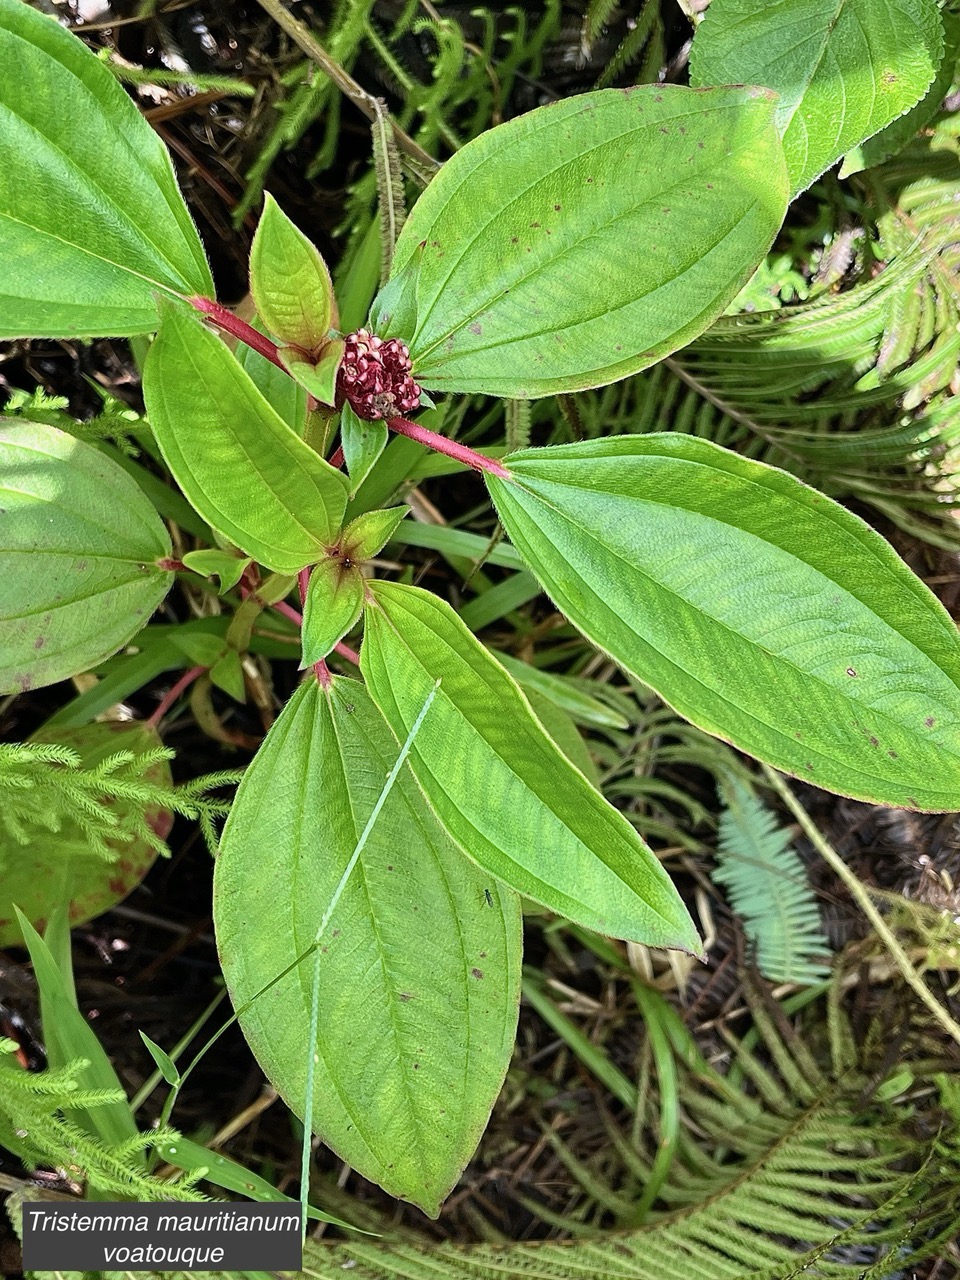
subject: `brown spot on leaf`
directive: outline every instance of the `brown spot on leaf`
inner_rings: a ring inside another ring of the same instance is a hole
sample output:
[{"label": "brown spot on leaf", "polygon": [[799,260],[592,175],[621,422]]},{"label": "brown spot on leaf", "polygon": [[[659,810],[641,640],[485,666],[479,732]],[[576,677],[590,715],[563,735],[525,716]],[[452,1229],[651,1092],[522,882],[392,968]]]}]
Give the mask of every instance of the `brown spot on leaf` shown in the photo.
[{"label": "brown spot on leaf", "polygon": [[871,745],[875,747],[879,747],[879,739],[875,736],[871,735],[869,739]]},{"label": "brown spot on leaf", "polygon": [[402,1002],[406,1002],[410,1001],[413,997],[411,993],[402,992],[398,994],[398,999]]},{"label": "brown spot on leaf", "polygon": [[34,642],[34,648],[37,650],[41,649],[45,643],[45,637],[39,635]]},{"label": "brown spot on leaf", "polygon": [[471,969],[471,974],[474,978],[479,980],[483,978],[483,971],[480,969],[475,967]]},{"label": "brown spot on leaf", "polygon": [[894,759],[898,759],[898,753],[893,750],[889,750],[887,754],[890,758]]},{"label": "brown spot on leaf", "polygon": [[483,333],[482,326],[479,322],[473,322],[468,326],[470,332],[478,336],[479,336]]},{"label": "brown spot on leaf", "polygon": [[934,727],[935,723],[934,717],[930,716],[925,719],[924,723],[926,727],[930,728]]}]

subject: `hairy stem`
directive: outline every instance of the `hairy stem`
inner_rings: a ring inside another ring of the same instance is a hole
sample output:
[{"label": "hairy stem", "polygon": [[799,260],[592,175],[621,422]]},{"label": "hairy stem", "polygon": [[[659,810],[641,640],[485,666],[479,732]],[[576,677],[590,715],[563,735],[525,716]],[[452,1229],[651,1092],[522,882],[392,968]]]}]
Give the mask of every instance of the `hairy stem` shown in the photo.
[{"label": "hairy stem", "polygon": [[204,665],[198,665],[186,671],[167,693],[147,722],[150,727],[157,729],[164,715],[165,715],[189,686],[208,670]]},{"label": "hairy stem", "polygon": [[198,296],[192,296],[188,300],[195,309],[205,315],[221,329],[246,344],[280,369],[287,372],[279,358],[277,345],[264,335],[232,313],[229,309],[216,301]]},{"label": "hairy stem", "polygon": [[387,426],[392,430],[474,469],[504,479],[511,479],[510,472],[498,462],[460,444],[403,418],[397,417],[387,419]]}]

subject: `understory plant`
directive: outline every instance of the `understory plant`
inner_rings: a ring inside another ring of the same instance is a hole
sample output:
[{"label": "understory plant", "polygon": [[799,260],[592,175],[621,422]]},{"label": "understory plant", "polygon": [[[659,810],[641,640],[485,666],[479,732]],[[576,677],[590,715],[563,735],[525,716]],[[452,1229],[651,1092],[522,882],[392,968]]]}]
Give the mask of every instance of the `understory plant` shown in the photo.
[{"label": "understory plant", "polygon": [[[211,580],[233,609],[228,625],[171,638],[192,661],[176,692],[204,676],[239,700],[256,623],[267,610],[299,626],[304,676],[247,770],[220,841],[213,908],[223,971],[244,1032],[264,1071],[293,1110],[360,1173],[435,1216],[475,1147],[503,1081],[514,1041],[520,988],[522,899],[605,936],[700,954],[700,939],[678,893],[639,833],[598,791],[523,688],[528,678],[490,652],[444,599],[411,583],[374,575],[371,563],[403,527],[409,509],[391,504],[394,445],[431,451],[444,474],[471,469],[486,486],[515,555],[580,633],[695,725],[778,769],[846,796],[927,811],[960,809],[960,646],[953,622],[934,596],[867,523],[788,473],[678,430],[608,436],[557,446],[475,451],[443,432],[455,394],[501,396],[521,418],[524,402],[605,386],[655,366],[704,334],[724,335],[721,318],[769,252],[790,202],[842,156],[848,172],[895,153],[937,109],[946,59],[943,20],[934,0],[902,0],[893,16],[876,0],[810,5],[799,45],[771,6],[714,0],[692,43],[692,83],[599,90],[542,107],[481,134],[433,173],[408,149],[407,162],[426,187],[404,221],[399,154],[388,117],[378,120],[386,275],[363,326],[343,327],[328,270],[314,245],[267,196],[249,258],[254,315],[244,319],[216,300],[209,267],[163,146],[105,67],[71,34],[20,0],[0,0],[0,247],[8,265],[0,337],[134,337],[143,351],[144,440],[175,482],[175,492],[69,429],[17,415],[0,425],[5,501],[0,516],[0,690],[19,693],[89,670],[135,640],[177,577]],[[163,519],[174,503],[200,545],[176,555]],[[358,665],[363,681],[335,672],[342,660]]]}]

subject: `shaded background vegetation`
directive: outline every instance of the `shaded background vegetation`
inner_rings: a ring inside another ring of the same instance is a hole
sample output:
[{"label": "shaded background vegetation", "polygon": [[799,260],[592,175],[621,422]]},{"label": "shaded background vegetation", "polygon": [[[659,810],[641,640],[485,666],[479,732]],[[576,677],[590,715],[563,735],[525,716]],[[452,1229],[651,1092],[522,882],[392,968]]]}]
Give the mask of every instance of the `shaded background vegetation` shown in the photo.
[{"label": "shaded background vegetation", "polygon": [[[706,966],[609,942],[541,916],[528,918],[526,994],[514,1062],[481,1148],[437,1223],[386,1197],[318,1146],[314,1202],[396,1240],[501,1242],[574,1238],[586,1229],[638,1227],[648,1215],[718,1204],[772,1276],[789,1274],[775,1251],[818,1245],[825,1274],[898,1275],[901,1246],[911,1274],[941,1280],[960,1273],[955,1241],[960,1120],[959,1047],[917,1000],[851,894],[751,763],[690,727],[588,647],[537,591],[531,577],[461,548],[448,531],[469,531],[482,552],[497,536],[495,516],[471,476],[437,474],[419,457],[403,489],[425,534],[381,569],[404,571],[450,600],[497,650],[562,676],[604,794],[628,814],[675,875],[709,942]],[[444,428],[468,444],[555,443],[614,432],[686,430],[791,470],[845,502],[883,532],[956,617],[960,606],[957,482],[960,223],[957,93],[902,155],[842,183],[830,172],[795,204],[772,252],[737,304],[737,315],[658,367],[611,387],[520,407],[462,396]],[[380,270],[369,125],[363,114],[257,3],[116,3],[108,9],[48,2],[109,59],[171,151],[225,302],[242,300],[249,247],[264,187],[316,242],[340,280],[371,296]],[[378,96],[421,147],[441,159],[484,128],[548,101],[602,85],[684,80],[692,23],[705,0],[472,5],[303,1],[295,12],[361,87]],[[133,1096],[153,1069],[136,1031],[172,1047],[222,990],[210,916],[211,858],[193,825],[177,820],[171,850],[123,904],[73,934],[80,1002]],[[960,839],[955,815],[918,815],[860,804],[797,785],[802,805],[878,906],[939,1001],[960,1018]],[[218,1147],[295,1195],[299,1132],[232,1028],[199,1067],[173,1115],[181,1132]],[[142,411],[137,368],[126,343],[12,342],[0,355],[0,395],[26,416],[63,425],[63,410],[84,420],[93,438],[124,439],[123,408]],[[178,779],[245,764],[297,680],[296,664],[277,641],[248,664],[245,707],[213,688],[163,722]],[[1,1024],[33,1066],[43,1065],[34,983],[20,951],[0,956]],[[21,741],[56,713],[63,720],[90,682],[84,678],[0,703],[4,740]],[[122,693],[123,715],[148,718],[175,679],[168,671]],[[215,606],[184,588],[171,593],[157,622],[183,622]],[[784,1174],[774,1157],[789,1141],[809,1144]],[[18,1250],[11,1237],[0,1243],[0,1269],[15,1274]],[[162,1089],[139,1112],[143,1128],[159,1113]],[[865,1159],[880,1152],[885,1181],[863,1172]],[[707,1222],[703,1238],[722,1251],[720,1227]],[[17,1161],[0,1151],[0,1173],[21,1174]],[[867,1225],[853,1245],[848,1230],[862,1211]],[[751,1184],[738,1202],[729,1195],[737,1180]]]}]

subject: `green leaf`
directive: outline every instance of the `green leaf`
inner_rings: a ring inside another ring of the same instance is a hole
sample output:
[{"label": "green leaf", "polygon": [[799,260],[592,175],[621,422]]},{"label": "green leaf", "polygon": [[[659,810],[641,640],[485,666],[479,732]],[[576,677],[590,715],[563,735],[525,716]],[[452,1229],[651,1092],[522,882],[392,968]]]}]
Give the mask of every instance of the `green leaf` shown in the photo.
[{"label": "green leaf", "polygon": [[943,31],[935,0],[774,0],[760,5],[754,0],[713,0],[694,38],[690,58],[691,83],[696,86],[736,82],[767,85],[781,96],[776,115],[787,160],[792,196],[804,190],[840,157],[875,134],[918,103],[931,85],[943,54]]},{"label": "green leaf", "polygon": [[[519,996],[520,916],[517,898],[471,866],[444,835],[405,765],[337,904],[322,943],[319,1033],[314,1094],[314,1128],[337,1153],[363,1175],[434,1216],[474,1149],[501,1086],[512,1049]],[[222,965],[236,1009],[245,1034],[267,1076],[296,1113],[303,1116],[312,963],[301,964],[273,986],[268,985],[308,951],[397,754],[397,744],[361,684],[336,677],[326,692],[311,678],[296,691],[247,771],[225,829],[215,872],[214,913]],[[489,888],[495,909],[485,903]]]},{"label": "green leaf", "polygon": [[700,943],[680,898],[660,864],[626,819],[600,796],[547,735],[515,681],[479,643],[444,601],[420,589],[379,582],[367,582],[375,602],[366,609],[361,665],[371,693],[398,737],[405,735],[437,678],[442,681],[434,703],[411,749],[410,764],[441,823],[469,856],[495,878],[556,912],[601,933],[645,943],[697,951]]},{"label": "green leaf", "polygon": [[412,334],[416,329],[418,278],[426,242],[422,242],[413,246],[403,266],[398,269],[397,259],[394,255],[391,277],[378,292],[371,308],[371,324],[375,331],[403,335]]},{"label": "green leaf", "polygon": [[[204,1180],[259,1202],[270,1203],[297,1203],[278,1191],[275,1186],[238,1162],[188,1139],[178,1136],[174,1139],[155,1142],[155,1150],[161,1160],[187,1172],[204,1171]],[[360,1231],[343,1220],[308,1205],[305,1213],[310,1220],[327,1222],[349,1231]],[[150,1051],[164,1053],[141,1032],[141,1036]]]},{"label": "green leaf", "polygon": [[584,692],[571,678],[537,668],[506,653],[493,649],[494,655],[521,687],[529,692],[538,693],[566,712],[576,723],[600,727],[626,730],[630,728],[629,721],[606,704]]},{"label": "green leaf", "polygon": [[[138,1131],[118,1076],[94,1031],[77,1007],[72,975],[61,971],[51,950],[22,913],[17,910],[17,918],[33,967],[40,994],[45,1047],[49,1065],[55,1069],[81,1058],[88,1063],[76,1077],[79,1088],[85,1091],[104,1090],[121,1094],[120,1100],[71,1110],[71,1118],[85,1131],[96,1135],[109,1146],[116,1147],[136,1137]],[[133,1152],[130,1157],[138,1165],[143,1163],[142,1152]]]},{"label": "green leaf", "polygon": [[604,439],[510,455],[511,482],[489,477],[489,486],[506,531],[559,607],[588,638],[654,689],[688,720],[774,766],[833,791],[880,803],[932,810],[960,808],[960,639],[946,611],[878,534],[850,512],[787,474],[695,438],[671,433]]},{"label": "green leaf", "polygon": [[0,257],[6,266],[0,306],[0,338],[41,335],[49,337],[131,335],[153,331],[158,320],[154,291],[212,295],[213,284],[200,241],[178,189],[167,151],[110,71],[66,28],[18,0],[0,0],[0,171],[4,176],[0,198]]},{"label": "green leaf", "polygon": [[604,90],[553,103],[482,134],[448,160],[412,209],[396,246],[395,272],[402,273],[424,245],[416,282],[416,326],[409,328],[410,306],[397,307],[388,295],[374,303],[373,315],[397,310],[377,331],[407,340],[417,381],[427,387],[527,399],[603,385],[647,367],[696,337],[726,308],[768,250],[786,212],[787,178],[774,118],[775,98],[768,90],[737,87],[700,92],[672,85],[646,85],[623,90]]},{"label": "green leaf", "polygon": [[0,420],[0,692],[23,692],[85,671],[115,652],[143,627],[168,590],[173,576],[156,563],[171,552],[168,534],[152,506],[134,480],[99,450],[50,426],[13,419]]},{"label": "green leaf", "polygon": [[532,709],[546,731],[570,762],[580,770],[593,786],[599,789],[600,783],[599,773],[586,745],[571,717],[546,696],[533,689],[526,693]]},{"label": "green leaf", "polygon": [[217,532],[262,564],[281,573],[294,573],[322,556],[326,547],[336,544],[346,504],[347,479],[316,454],[273,410],[222,341],[188,311],[173,304],[161,303],[161,327],[145,362],[143,385],[148,416],[165,461],[189,501]]},{"label": "green leaf", "polygon": [[401,522],[410,513],[410,508],[405,506],[383,509],[378,509],[364,513],[357,517],[346,526],[343,533],[342,543],[344,554],[356,562],[362,562],[376,555],[390,539]]},{"label": "green leaf", "polygon": [[246,703],[246,691],[240,655],[236,649],[230,648],[210,667],[209,675],[212,683],[240,703]]},{"label": "green leaf", "polygon": [[334,339],[325,345],[317,360],[295,347],[281,347],[278,351],[278,356],[291,377],[321,404],[332,407],[335,401],[337,377],[344,353],[345,345],[342,339]]},{"label": "green leaf", "polygon": [[[128,896],[153,866],[159,852],[145,839],[105,838],[115,860],[109,861],[93,851],[80,823],[67,813],[56,831],[35,828],[26,834],[32,837],[26,846],[15,839],[4,824],[0,824],[0,947],[22,945],[19,927],[14,918],[14,903],[40,929],[59,906],[65,907],[70,926],[79,925],[102,914]],[[43,729],[31,736],[29,742],[62,746],[78,753],[81,767],[90,770],[118,752],[129,750],[138,755],[163,746],[156,731],[146,723],[109,721],[72,729]],[[164,840],[169,833],[172,819],[169,811],[151,808],[145,817],[155,834]],[[150,767],[143,776],[148,783],[172,786],[169,764],[163,760]],[[138,804],[123,798],[115,802],[119,827]],[[105,781],[104,790],[109,793],[109,780]]]},{"label": "green leaf", "polygon": [[318,348],[338,319],[332,284],[328,270],[318,250],[284,213],[268,192],[264,199],[264,207],[250,251],[250,287],[258,313],[264,324],[281,343],[292,344],[310,353]]},{"label": "green leaf", "polygon": [[[250,375],[257,388],[285,422],[300,436],[304,436],[307,416],[308,393],[286,370],[278,367],[255,350],[244,343],[237,342],[234,354],[239,363]],[[263,325],[255,316],[252,325],[260,331]]]},{"label": "green leaf", "polygon": [[364,579],[356,565],[346,565],[340,557],[329,556],[315,565],[311,572],[304,605],[302,632],[302,666],[308,666],[326,657],[337,643],[358,621],[363,607],[364,591]]},{"label": "green leaf", "polygon": [[838,176],[843,179],[863,170],[875,167],[898,153],[935,117],[950,89],[956,74],[960,49],[960,13],[944,9],[941,13],[945,39],[945,51],[935,78],[928,91],[916,106],[892,122],[877,134],[846,154]]},{"label": "green leaf", "polygon": [[220,635],[210,633],[179,631],[175,630],[170,637],[170,641],[187,656],[192,664],[210,668],[224,655],[228,648],[226,639]]},{"label": "green leaf", "polygon": [[389,432],[385,420],[361,420],[349,404],[345,403],[342,408],[340,418],[341,443],[345,462],[350,478],[350,497],[354,496],[379,459],[387,445]]},{"label": "green leaf", "polygon": [[219,594],[223,594],[236,586],[251,562],[250,558],[217,549],[208,549],[185,553],[182,558],[186,567],[203,576],[216,575],[220,581],[220,589]]},{"label": "green leaf", "polygon": [[166,1052],[140,1029],[139,1034],[145,1046],[166,1083],[172,1086],[179,1084],[180,1080],[180,1073],[174,1062]]}]

